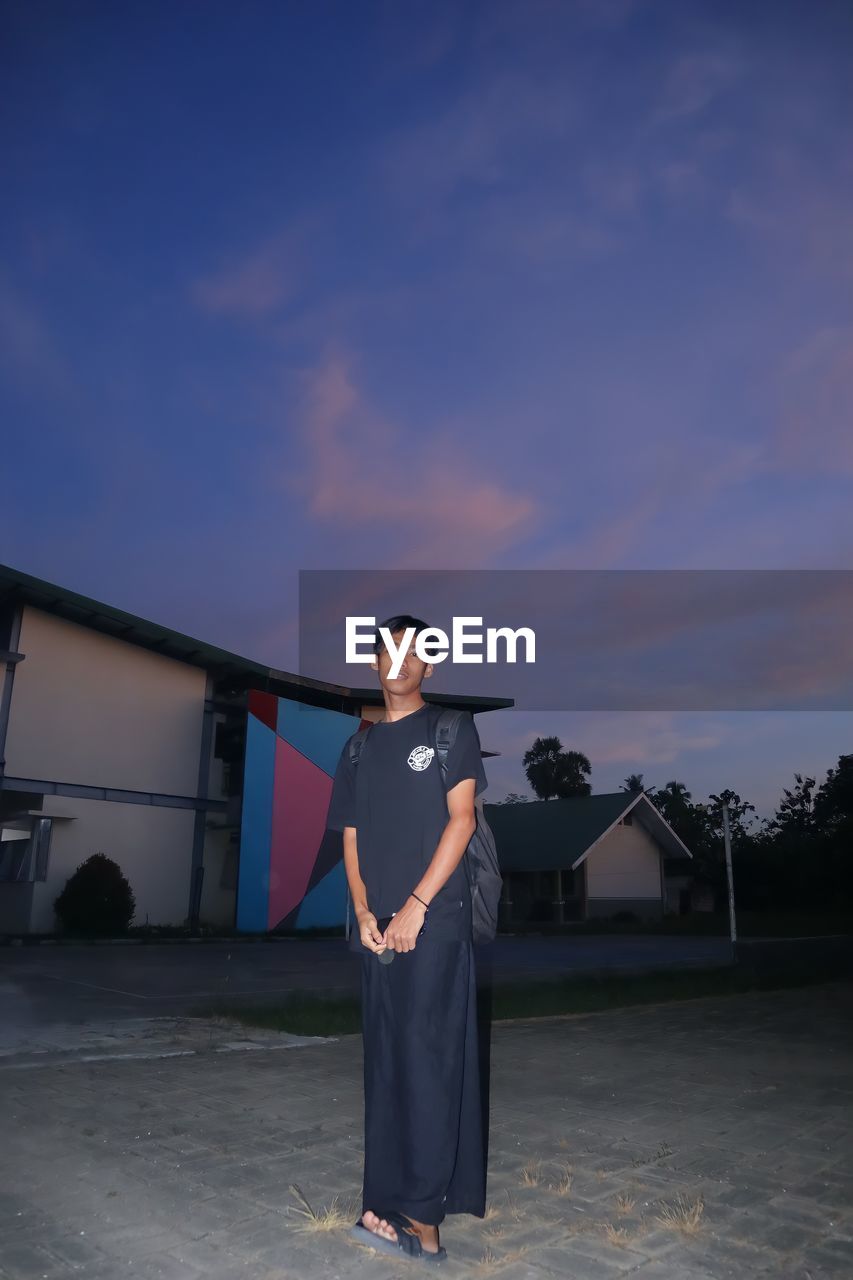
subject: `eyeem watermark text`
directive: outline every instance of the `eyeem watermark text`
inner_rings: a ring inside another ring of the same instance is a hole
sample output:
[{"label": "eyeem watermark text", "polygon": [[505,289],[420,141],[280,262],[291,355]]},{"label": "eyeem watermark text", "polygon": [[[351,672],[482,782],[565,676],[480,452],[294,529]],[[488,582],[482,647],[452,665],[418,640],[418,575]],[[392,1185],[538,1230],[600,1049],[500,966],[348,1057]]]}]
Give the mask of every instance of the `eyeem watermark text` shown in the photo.
[{"label": "eyeem watermark text", "polygon": [[[452,663],[516,663],[519,638],[524,640],[524,662],[535,663],[535,632],[526,626],[514,630],[508,627],[487,628],[485,634],[485,659],[482,652],[484,640],[481,617],[453,617],[452,624],[452,640],[441,628],[429,628],[420,632],[415,639],[415,651],[421,661],[432,664],[444,661],[449,655]],[[375,617],[346,617],[346,663],[371,663],[376,656],[373,650],[377,627]],[[398,648],[386,626],[377,629],[392,658],[390,674],[395,679],[398,675],[405,655],[411,646],[415,628],[408,627]],[[369,651],[359,652],[359,645],[369,645]],[[498,646],[502,641],[504,653],[499,657]],[[469,652],[478,646],[481,652]],[[478,627],[479,631],[468,629]]]}]

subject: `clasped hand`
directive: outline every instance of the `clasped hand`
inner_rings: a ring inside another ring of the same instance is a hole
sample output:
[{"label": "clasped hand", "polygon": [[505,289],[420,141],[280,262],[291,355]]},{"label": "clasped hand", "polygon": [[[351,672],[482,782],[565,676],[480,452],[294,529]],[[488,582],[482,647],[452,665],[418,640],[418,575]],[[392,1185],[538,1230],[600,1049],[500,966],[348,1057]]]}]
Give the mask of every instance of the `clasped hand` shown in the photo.
[{"label": "clasped hand", "polygon": [[367,912],[359,921],[361,943],[374,953],[379,954],[388,949],[399,952],[408,952],[414,950],[418,936],[424,924],[427,909],[414,898],[409,898],[401,909],[393,916],[384,933],[379,930],[376,916]]}]

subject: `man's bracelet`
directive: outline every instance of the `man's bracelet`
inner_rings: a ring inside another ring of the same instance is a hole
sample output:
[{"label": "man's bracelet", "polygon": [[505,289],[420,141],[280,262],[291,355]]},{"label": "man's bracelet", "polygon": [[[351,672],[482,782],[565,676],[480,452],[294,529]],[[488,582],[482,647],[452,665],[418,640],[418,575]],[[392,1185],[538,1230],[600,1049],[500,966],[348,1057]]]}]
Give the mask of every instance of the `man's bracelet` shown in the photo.
[{"label": "man's bracelet", "polygon": [[409,894],[422,904],[428,912],[429,909],[429,904],[426,903],[414,893]]}]

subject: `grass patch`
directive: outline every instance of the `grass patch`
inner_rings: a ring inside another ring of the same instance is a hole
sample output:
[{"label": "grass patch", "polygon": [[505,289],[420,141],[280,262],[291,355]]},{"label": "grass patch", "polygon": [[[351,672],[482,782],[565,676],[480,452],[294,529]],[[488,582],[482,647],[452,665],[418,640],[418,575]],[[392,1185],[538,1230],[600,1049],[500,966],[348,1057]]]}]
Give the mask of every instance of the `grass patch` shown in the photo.
[{"label": "grass patch", "polygon": [[661,1212],[657,1217],[657,1221],[664,1227],[684,1235],[693,1236],[700,1230],[703,1223],[704,1201],[701,1195],[689,1201],[683,1194],[679,1194],[672,1205],[664,1204]]},{"label": "grass patch", "polygon": [[230,1018],[242,1025],[303,1035],[330,1036],[353,1034],[361,1031],[360,1003],[357,996],[324,997],[308,993],[293,994],[280,1004],[237,1004],[226,1001],[218,1001],[198,1007],[193,1012],[193,1016]]},{"label": "grass patch", "polygon": [[521,1184],[528,1187],[534,1187],[539,1185],[542,1180],[542,1160],[530,1159],[524,1166],[521,1173]]},{"label": "grass patch", "polygon": [[290,1207],[290,1211],[300,1216],[304,1220],[295,1229],[300,1232],[312,1234],[333,1231],[338,1231],[350,1226],[357,1215],[354,1202],[348,1201],[343,1203],[335,1196],[329,1205],[316,1209],[311,1204],[298,1184],[290,1184],[290,1190],[300,1204]]},{"label": "grass patch", "polygon": [[[838,975],[819,965],[809,966],[804,963],[795,968],[778,969],[763,974],[743,966],[733,966],[633,974],[509,983],[481,993],[481,1000],[491,999],[491,1019],[495,1021],[584,1013],[659,1002],[794,987],[837,980]],[[244,1025],[305,1035],[328,1036],[353,1034],[361,1031],[360,1003],[356,994],[331,997],[310,993],[298,993],[281,1003],[247,1004],[218,1001],[199,1006],[192,1013],[199,1017],[226,1017]]]},{"label": "grass patch", "polygon": [[549,1185],[549,1189],[559,1196],[565,1197],[571,1195],[572,1191],[574,1176],[572,1168],[569,1164],[562,1167],[560,1176],[557,1182]]}]

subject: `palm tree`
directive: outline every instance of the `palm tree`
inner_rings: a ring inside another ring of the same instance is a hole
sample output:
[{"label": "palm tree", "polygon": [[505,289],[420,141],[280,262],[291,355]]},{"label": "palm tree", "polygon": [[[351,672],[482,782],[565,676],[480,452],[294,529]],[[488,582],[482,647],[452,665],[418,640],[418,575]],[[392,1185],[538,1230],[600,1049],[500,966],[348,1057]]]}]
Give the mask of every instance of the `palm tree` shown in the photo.
[{"label": "palm tree", "polygon": [[635,773],[628,776],[623,782],[621,789],[632,794],[636,794],[645,790],[643,783],[643,777],[642,773]]},{"label": "palm tree", "polygon": [[590,794],[591,786],[583,777],[591,772],[591,763],[581,752],[564,751],[559,737],[536,738],[531,748],[526,751],[522,761],[531,788],[538,799],[565,798],[569,796]]}]

